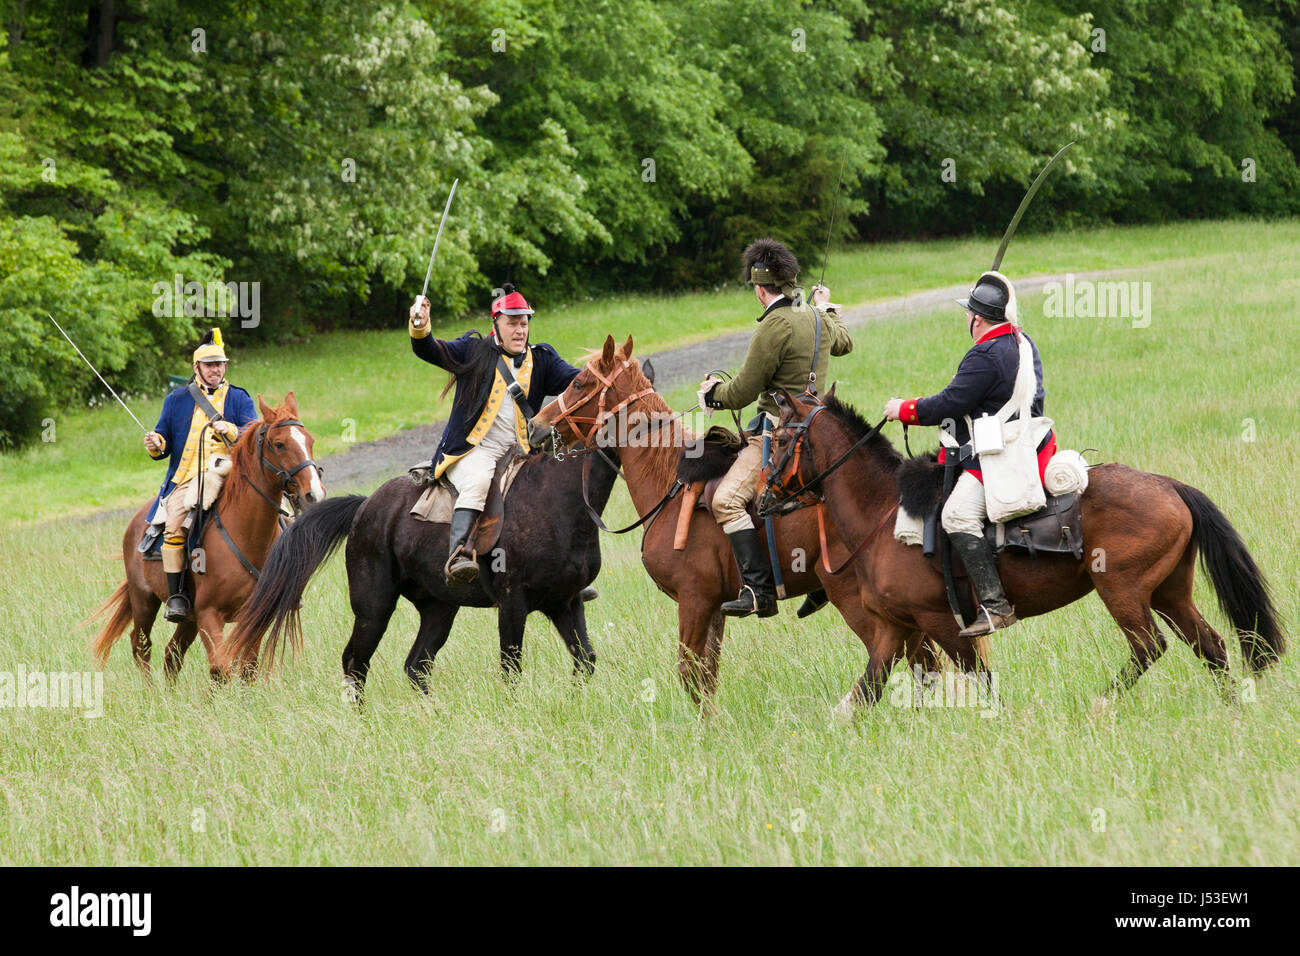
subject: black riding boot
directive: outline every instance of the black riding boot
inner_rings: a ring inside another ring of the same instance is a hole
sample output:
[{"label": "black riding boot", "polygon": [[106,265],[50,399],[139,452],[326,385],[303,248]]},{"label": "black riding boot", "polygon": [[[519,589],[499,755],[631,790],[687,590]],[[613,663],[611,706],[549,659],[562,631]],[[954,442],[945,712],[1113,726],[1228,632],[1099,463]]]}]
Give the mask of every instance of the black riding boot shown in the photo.
[{"label": "black riding boot", "polygon": [[481,511],[472,509],[456,508],[453,512],[450,528],[449,556],[444,572],[448,584],[452,586],[464,586],[473,582],[478,576],[479,570],[476,558],[463,551],[471,530]]},{"label": "black riding boot", "polygon": [[995,554],[985,537],[962,533],[949,534],[952,545],[962,558],[981,605],[976,621],[970,626],[959,632],[959,636],[969,639],[979,637],[1010,626],[1016,622],[1014,609],[1007,601],[1000,578]]},{"label": "black riding boot", "polygon": [[167,600],[164,615],[165,620],[176,623],[188,621],[192,614],[191,602],[184,589],[184,571],[179,572],[170,572],[165,575],[169,596]]},{"label": "black riding boot", "polygon": [[802,619],[811,615],[825,606],[829,600],[827,593],[824,589],[820,588],[806,594],[803,602],[797,612],[797,617]]},{"label": "black riding boot", "polygon": [[721,609],[724,615],[742,617],[755,613],[760,617],[768,617],[777,614],[777,602],[771,567],[756,529],[751,528],[735,532],[728,535],[741,572],[742,586],[736,600],[722,604]]}]

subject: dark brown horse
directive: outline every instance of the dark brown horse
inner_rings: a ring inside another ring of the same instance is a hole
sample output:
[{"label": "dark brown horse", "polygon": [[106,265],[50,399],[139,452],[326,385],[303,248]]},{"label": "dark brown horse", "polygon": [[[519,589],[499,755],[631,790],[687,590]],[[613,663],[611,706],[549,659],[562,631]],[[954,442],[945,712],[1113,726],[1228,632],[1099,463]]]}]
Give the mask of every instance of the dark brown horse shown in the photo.
[{"label": "dark brown horse", "polygon": [[[213,510],[241,554],[256,568],[262,567],[279,532],[281,495],[307,504],[325,496],[319,472],[311,458],[315,440],[298,418],[298,407],[292,390],[277,409],[271,409],[257,396],[261,419],[247,427],[231,451],[232,466]],[[202,637],[212,678],[220,681],[229,676],[229,657],[223,642],[224,626],[235,618],[257,583],[226,541],[214,520],[208,520],[201,542],[204,574],[187,573],[194,589],[194,617],[178,625],[164,655],[164,669],[168,684],[174,684],[186,652],[196,636]],[[109,619],[90,645],[98,665],[103,667],[113,646],[129,626],[135,663],[147,680],[150,676],[151,629],[166,592],[161,562],[144,560],[137,547],[143,536],[152,498],[131,519],[123,540],[126,579],[94,616],[109,613]]]},{"label": "dark brown horse", "polygon": [[[1205,662],[1226,695],[1231,694],[1225,641],[1205,620],[1192,601],[1193,579],[1198,549],[1225,613],[1237,632],[1248,667],[1258,671],[1279,658],[1286,646],[1262,573],[1226,517],[1202,492],[1169,478],[1110,463],[1090,469],[1082,504],[1083,561],[1068,554],[1037,554],[1007,549],[999,554],[999,567],[1007,594],[1020,618],[1042,614],[1074,602],[1094,589],[1129,641],[1130,657],[1107,689],[1112,695],[1130,687],[1167,647],[1153,615],[1162,618]],[[773,476],[773,482],[795,491],[811,483],[823,498],[821,505],[843,542],[863,542],[900,500],[896,473],[903,459],[852,407],[828,395],[823,403],[783,392],[778,400],[782,419],[774,437],[784,453],[788,441],[802,444],[800,456],[790,456],[789,472]],[[959,629],[947,601],[944,583],[918,547],[901,544],[890,535],[878,535],[864,546],[854,561],[860,602],[871,619],[868,669],[842,704],[848,708],[876,703],[893,664],[924,634],[951,640]],[[844,466],[818,478],[848,452]]]},{"label": "dark brown horse", "polygon": [[[632,337],[620,348],[610,335],[602,352],[592,357],[559,398],[541,410],[531,423],[536,444],[553,428],[566,443],[616,445],[631,498],[639,516],[646,517],[666,496],[676,479],[680,455],[692,438],[664,401],[632,355]],[[712,514],[703,509],[692,513],[686,550],[674,550],[674,535],[684,495],[669,500],[644,531],[642,562],[658,587],[678,603],[679,676],[694,701],[704,703],[716,689],[725,621],[720,605],[735,596],[741,581],[729,542]],[[851,571],[831,575],[823,564],[815,515],[803,510],[777,520],[777,539],[787,596],[799,596],[822,586],[851,628],[865,641],[875,627],[859,600],[857,583]],[[941,646],[968,671],[978,665],[977,655],[969,643],[949,634]],[[924,656],[927,670],[936,667],[933,648],[918,639],[911,652]],[[848,555],[831,535],[827,549],[842,559]],[[610,435],[606,423],[622,421],[631,426]]]}]

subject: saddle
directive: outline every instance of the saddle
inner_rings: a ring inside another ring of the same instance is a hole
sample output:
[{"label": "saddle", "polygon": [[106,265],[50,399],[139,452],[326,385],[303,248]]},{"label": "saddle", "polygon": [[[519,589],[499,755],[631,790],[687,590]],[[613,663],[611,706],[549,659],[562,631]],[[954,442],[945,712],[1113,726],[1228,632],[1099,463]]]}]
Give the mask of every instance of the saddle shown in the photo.
[{"label": "saddle", "polygon": [[[679,510],[673,545],[675,551],[685,550],[691,517],[695,510],[702,509],[712,512],[712,505],[717,489],[745,443],[737,433],[721,425],[712,425],[699,442],[683,448],[678,460],[677,479],[683,486],[683,502]],[[755,502],[752,498],[746,508],[757,523],[759,520],[755,510]],[[692,452],[699,448],[698,455]]]},{"label": "saddle", "polygon": [[[1040,553],[1070,553],[1078,560],[1083,560],[1083,544],[1081,528],[1081,492],[1058,495],[1048,495],[1045,506],[1033,513],[1001,523],[985,522],[984,534],[996,553],[1009,548],[1024,550],[1034,557]],[[931,556],[936,569],[942,574],[936,547],[942,496],[944,466],[933,452],[921,457],[906,461],[899,467],[900,527],[904,522],[904,513],[915,523],[924,522],[923,546],[927,557]],[[965,569],[955,551],[952,556],[954,574],[964,575]]]},{"label": "saddle", "polygon": [[[505,499],[519,471],[530,456],[517,443],[511,451],[503,455],[497,463],[484,509],[472,532],[473,550],[481,554],[489,553],[496,545],[501,533]],[[449,525],[459,493],[446,477],[433,479],[433,461],[429,460],[418,464],[407,470],[411,480],[425,489],[409,513],[418,520]]]}]

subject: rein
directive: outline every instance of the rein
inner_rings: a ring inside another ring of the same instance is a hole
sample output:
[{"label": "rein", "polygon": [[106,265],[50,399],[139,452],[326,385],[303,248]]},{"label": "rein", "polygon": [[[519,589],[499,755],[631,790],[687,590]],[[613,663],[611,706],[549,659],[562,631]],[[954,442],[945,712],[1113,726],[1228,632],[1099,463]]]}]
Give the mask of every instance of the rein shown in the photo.
[{"label": "rein", "polygon": [[879,434],[888,419],[884,418],[867,433],[852,444],[834,463],[793,490],[785,488],[779,481],[793,457],[797,466],[800,446],[806,441],[811,421],[825,408],[820,404],[813,408],[801,423],[784,427],[800,432],[798,436],[787,450],[779,466],[766,479],[767,492],[774,496],[778,493],[784,495],[763,509],[764,514],[771,513],[789,502],[798,500],[804,505],[811,505],[813,501],[802,500],[804,496],[813,493],[813,489],[848,461],[853,453]]},{"label": "rein", "polygon": [[[284,511],[279,502],[273,500],[254,481],[248,481],[249,486],[273,508],[283,529],[285,518],[296,517],[301,512],[299,497],[296,492],[290,491],[290,484],[297,473],[308,466],[315,467],[318,473],[323,476],[323,468],[308,458],[288,471],[266,440],[273,429],[278,427],[297,426],[305,427],[301,421],[294,419],[286,419],[271,423],[263,423],[257,431],[256,438],[258,467],[271,472],[279,479],[282,498],[287,496],[293,507],[293,513]],[[213,510],[211,519],[231,552],[254,580],[260,580],[260,571],[239,549],[221,519],[220,510],[218,505]],[[267,454],[268,449],[275,460],[268,459]]]}]

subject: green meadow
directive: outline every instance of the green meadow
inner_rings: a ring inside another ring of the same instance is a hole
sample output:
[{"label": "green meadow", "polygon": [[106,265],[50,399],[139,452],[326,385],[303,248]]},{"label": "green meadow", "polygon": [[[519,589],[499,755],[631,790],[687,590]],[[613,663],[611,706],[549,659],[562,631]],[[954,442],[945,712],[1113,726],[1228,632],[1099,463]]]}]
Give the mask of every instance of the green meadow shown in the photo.
[{"label": "green meadow", "polygon": [[[414,609],[401,606],[373,663],[364,713],[343,701],[339,658],[352,626],[341,554],[320,572],[304,595],[305,648],[267,681],[212,689],[197,641],[175,691],[142,685],[123,641],[104,671],[102,717],[67,708],[0,708],[8,745],[0,749],[0,864],[942,864],[1283,865],[1300,863],[1300,671],[1294,651],[1253,679],[1204,576],[1198,573],[1197,604],[1228,642],[1242,702],[1225,705],[1191,650],[1179,639],[1128,695],[1109,703],[1097,695],[1127,656],[1127,644],[1095,596],[995,636],[992,647],[1002,707],[911,706],[906,673],[878,707],[847,728],[832,723],[830,710],[866,666],[865,650],[831,608],[800,622],[791,601],[777,618],[728,624],[716,713],[701,718],[676,680],[676,607],[642,571],[637,534],[605,538],[599,600],[586,607],[598,670],[584,685],[572,680],[569,657],[543,617],[529,621],[522,680],[510,687],[499,678],[494,614],[465,610],[434,667],[427,696],[412,692],[400,667],[416,631]],[[1300,439],[1300,223],[1210,223],[1020,237],[1004,266],[1012,276],[1116,268],[1150,300],[1150,323],[1138,328],[1128,316],[1045,316],[1042,294],[1021,299],[1021,318],[1044,356],[1048,413],[1065,448],[1177,477],[1207,493],[1228,515],[1270,580],[1283,627],[1294,640],[1300,618],[1298,524]],[[93,515],[144,501],[161,478],[120,409],[100,408],[59,415],[56,441],[0,460],[0,704],[4,673],[90,671],[88,616],[119,583],[122,518]],[[236,354],[231,379],[268,395],[295,389],[321,455],[341,449],[345,418],[361,442],[439,419],[442,378],[409,355],[401,314],[390,333],[339,333],[283,349]],[[745,327],[754,310],[746,292],[732,286],[712,293],[538,305],[537,332],[572,359],[611,332],[643,353]],[[831,366],[839,391],[875,420],[887,398],[931,393],[946,384],[968,342],[956,307],[930,315],[874,322],[856,330],[854,352]],[[837,300],[853,305],[972,280],[997,243],[969,240],[841,249],[826,276]],[[636,517],[621,486],[605,515],[612,527]],[[157,416],[158,397],[134,403],[142,419]],[[154,628],[156,671],[170,628]],[[678,408],[694,401],[685,387],[667,397]],[[913,449],[931,444],[914,428]]]}]

